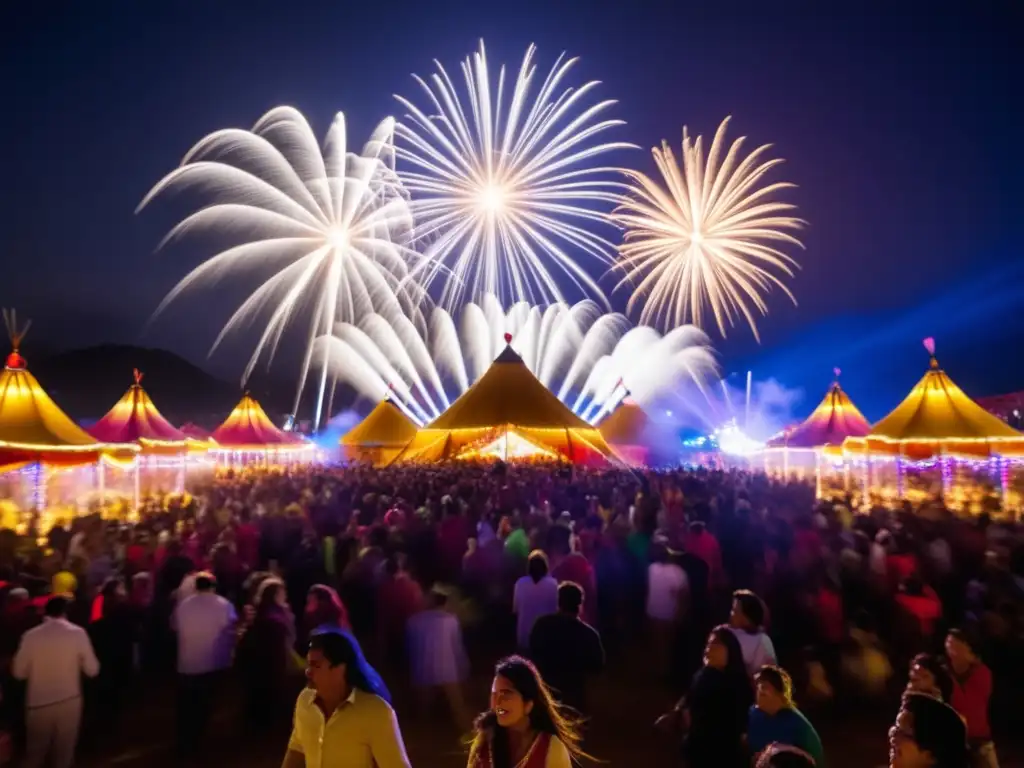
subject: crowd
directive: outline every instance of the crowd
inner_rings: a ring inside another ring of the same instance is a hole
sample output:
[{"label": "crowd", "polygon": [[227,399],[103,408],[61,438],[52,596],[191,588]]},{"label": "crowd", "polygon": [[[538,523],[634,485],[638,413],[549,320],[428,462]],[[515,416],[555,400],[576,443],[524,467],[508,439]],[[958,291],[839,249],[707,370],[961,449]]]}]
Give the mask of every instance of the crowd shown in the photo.
[{"label": "crowd", "polygon": [[[677,740],[680,766],[822,767],[835,760],[812,724],[818,713],[888,706],[895,720],[889,735],[892,768],[997,766],[994,735],[1013,733],[1024,686],[1024,531],[1013,522],[956,518],[936,502],[914,509],[852,511],[850,501],[816,502],[811,487],[742,472],[589,470],[558,465],[461,464],[375,469],[361,466],[231,474],[212,479],[189,496],[151,501],[131,527],[93,515],[55,524],[48,532],[0,530],[0,652],[3,732],[26,766],[71,766],[83,717],[110,738],[137,691],[173,678],[177,709],[176,754],[186,765],[203,754],[211,715],[228,689],[242,693],[242,727],[257,735],[291,720],[284,766],[407,766],[409,761],[386,681],[413,690],[424,717],[440,710],[464,734],[469,768],[539,768],[587,762],[593,728],[588,690],[609,659],[640,653],[669,710],[655,723],[662,739]],[[473,719],[470,669],[496,660],[488,707]]]}]

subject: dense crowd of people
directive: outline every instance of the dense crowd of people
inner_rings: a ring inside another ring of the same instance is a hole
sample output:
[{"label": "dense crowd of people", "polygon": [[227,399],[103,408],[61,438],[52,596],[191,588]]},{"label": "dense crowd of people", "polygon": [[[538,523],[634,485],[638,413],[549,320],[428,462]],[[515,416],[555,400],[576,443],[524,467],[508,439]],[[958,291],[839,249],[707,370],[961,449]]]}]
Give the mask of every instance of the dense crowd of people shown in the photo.
[{"label": "dense crowd of people", "polygon": [[[138,687],[175,680],[177,756],[187,764],[202,754],[212,713],[227,688],[241,693],[243,727],[258,735],[291,720],[284,766],[409,766],[388,685],[413,689],[421,714],[443,710],[466,739],[469,768],[560,768],[589,761],[589,684],[602,673],[607,658],[644,652],[649,675],[663,688],[667,712],[655,723],[665,739],[678,739],[681,766],[823,767],[833,760],[812,722],[819,711],[889,706],[895,718],[889,737],[892,768],[998,766],[993,734],[1011,734],[1019,719],[1024,673],[1024,531],[1015,522],[957,518],[936,502],[917,508],[852,510],[850,500],[816,502],[811,486],[738,471],[585,469],[553,464],[460,463],[375,469],[362,466],[233,473],[209,479],[187,496],[150,501],[134,526],[92,515],[56,523],[50,530],[0,531],[0,657],[3,696],[0,729],[27,766],[71,766],[83,717],[111,735]],[[474,720],[467,688],[471,668],[495,661],[489,706]]]}]

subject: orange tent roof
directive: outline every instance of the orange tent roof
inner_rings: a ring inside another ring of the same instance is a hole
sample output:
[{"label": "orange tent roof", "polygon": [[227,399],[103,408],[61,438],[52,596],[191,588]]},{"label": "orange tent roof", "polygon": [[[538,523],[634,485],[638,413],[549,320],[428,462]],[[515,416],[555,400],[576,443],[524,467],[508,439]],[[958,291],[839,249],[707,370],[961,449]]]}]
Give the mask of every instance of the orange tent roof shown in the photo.
[{"label": "orange tent roof", "polygon": [[141,386],[142,374],[137,370],[134,370],[134,382],[124,395],[103,418],[88,430],[90,434],[99,439],[109,442],[140,442],[144,449],[165,449],[178,452],[186,451],[188,444],[188,437],[168,422],[156,408],[148,394]]},{"label": "orange tent roof", "polygon": [[975,457],[996,454],[1024,452],[1024,435],[983,409],[967,396],[940,367],[934,355],[934,344],[930,338],[925,342],[931,356],[929,369],[907,396],[896,408],[874,426],[866,437],[847,439],[842,446],[846,452],[902,454],[914,459],[922,459],[941,454],[958,454]]},{"label": "orange tent roof", "polygon": [[139,450],[138,445],[110,443],[99,441],[80,428],[58,407],[27,369],[25,360],[16,349],[7,357],[5,366],[0,375],[0,467],[10,468],[14,465],[31,462],[70,465],[94,463],[104,454],[132,454]]},{"label": "orange tent roof", "polygon": [[418,432],[400,459],[405,460],[431,460],[456,457],[479,446],[489,445],[502,435],[514,431],[527,442],[540,446],[574,462],[607,461],[613,454],[599,431],[577,416],[538,380],[511,346],[507,346],[482,377],[453,403],[440,417]]},{"label": "orange tent roof", "polygon": [[341,444],[348,446],[406,446],[417,433],[417,425],[388,397],[382,401],[358,424],[341,438]]},{"label": "orange tent roof", "polygon": [[255,399],[246,392],[239,403],[227,418],[210,436],[221,447],[233,449],[257,449],[271,448],[284,449],[299,449],[309,447],[300,437],[287,433],[275,426]]},{"label": "orange tent roof", "polygon": [[612,445],[641,445],[645,442],[644,437],[649,425],[649,418],[646,412],[628,395],[599,425],[599,430],[606,441]]},{"label": "orange tent roof", "polygon": [[840,386],[838,380],[839,372],[837,368],[836,373],[837,379],[830,387],[824,398],[809,416],[801,424],[768,441],[766,448],[796,448],[807,449],[841,445],[847,437],[860,437],[868,434],[871,430],[871,426]]}]

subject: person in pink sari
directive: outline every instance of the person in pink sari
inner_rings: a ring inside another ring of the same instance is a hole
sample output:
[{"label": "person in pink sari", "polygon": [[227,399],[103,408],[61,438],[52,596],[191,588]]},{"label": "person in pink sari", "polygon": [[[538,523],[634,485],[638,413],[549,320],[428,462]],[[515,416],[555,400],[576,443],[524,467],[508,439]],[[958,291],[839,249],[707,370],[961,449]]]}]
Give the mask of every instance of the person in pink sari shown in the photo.
[{"label": "person in pink sari", "polygon": [[477,717],[467,768],[569,768],[581,758],[589,758],[580,747],[580,720],[557,704],[537,669],[530,661],[518,656],[509,656],[498,663],[492,685],[489,709]]}]

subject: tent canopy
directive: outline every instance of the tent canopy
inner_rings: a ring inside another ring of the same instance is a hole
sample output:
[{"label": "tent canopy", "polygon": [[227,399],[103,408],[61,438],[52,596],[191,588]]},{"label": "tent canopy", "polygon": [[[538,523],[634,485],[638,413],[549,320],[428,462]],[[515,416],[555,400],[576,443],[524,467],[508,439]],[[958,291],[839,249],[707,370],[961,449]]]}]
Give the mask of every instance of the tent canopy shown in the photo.
[{"label": "tent canopy", "polygon": [[130,455],[140,450],[136,444],[110,443],[98,440],[83,430],[65,414],[47,394],[27,368],[25,361],[16,348],[7,358],[5,367],[0,375],[0,466],[7,467],[29,462],[41,462],[59,465],[70,465],[94,463],[104,454]]},{"label": "tent canopy", "polygon": [[644,437],[649,425],[649,418],[646,412],[628,395],[620,403],[599,425],[599,430],[606,441],[612,445],[643,445]]},{"label": "tent canopy", "polygon": [[142,373],[134,370],[134,382],[124,395],[103,418],[88,430],[93,437],[108,442],[140,442],[144,450],[161,449],[183,453],[188,447],[188,436],[169,423],[156,408],[145,389],[141,387]]},{"label": "tent canopy", "polygon": [[285,432],[274,425],[257,401],[247,391],[239,403],[220,426],[210,436],[220,447],[238,450],[246,449],[253,450],[275,449],[282,450],[305,448],[307,444],[299,437]]},{"label": "tent canopy", "polygon": [[831,386],[823,399],[806,420],[793,429],[770,440],[767,444],[767,448],[785,448],[810,449],[841,445],[846,438],[866,436],[871,430],[871,426],[840,386],[837,379]]},{"label": "tent canopy", "polygon": [[940,367],[933,353],[933,347],[928,347],[931,354],[929,369],[907,396],[896,408],[874,426],[866,437],[846,440],[843,447],[847,452],[901,454],[914,459],[923,459],[942,454],[977,456],[1024,452],[1024,435],[983,409],[967,396]]},{"label": "tent canopy", "polygon": [[[613,455],[600,432],[575,414],[538,380],[511,346],[507,345],[481,378],[432,423],[418,432],[408,447],[400,456],[401,460],[427,461],[480,455],[478,451],[489,450],[502,436],[514,431],[522,440],[517,445],[532,444],[576,463],[606,462]],[[506,438],[502,444],[508,446],[509,442]]]},{"label": "tent canopy", "polygon": [[417,425],[388,397],[375,406],[373,410],[358,424],[341,438],[341,444],[347,446],[406,446],[417,433]]}]

